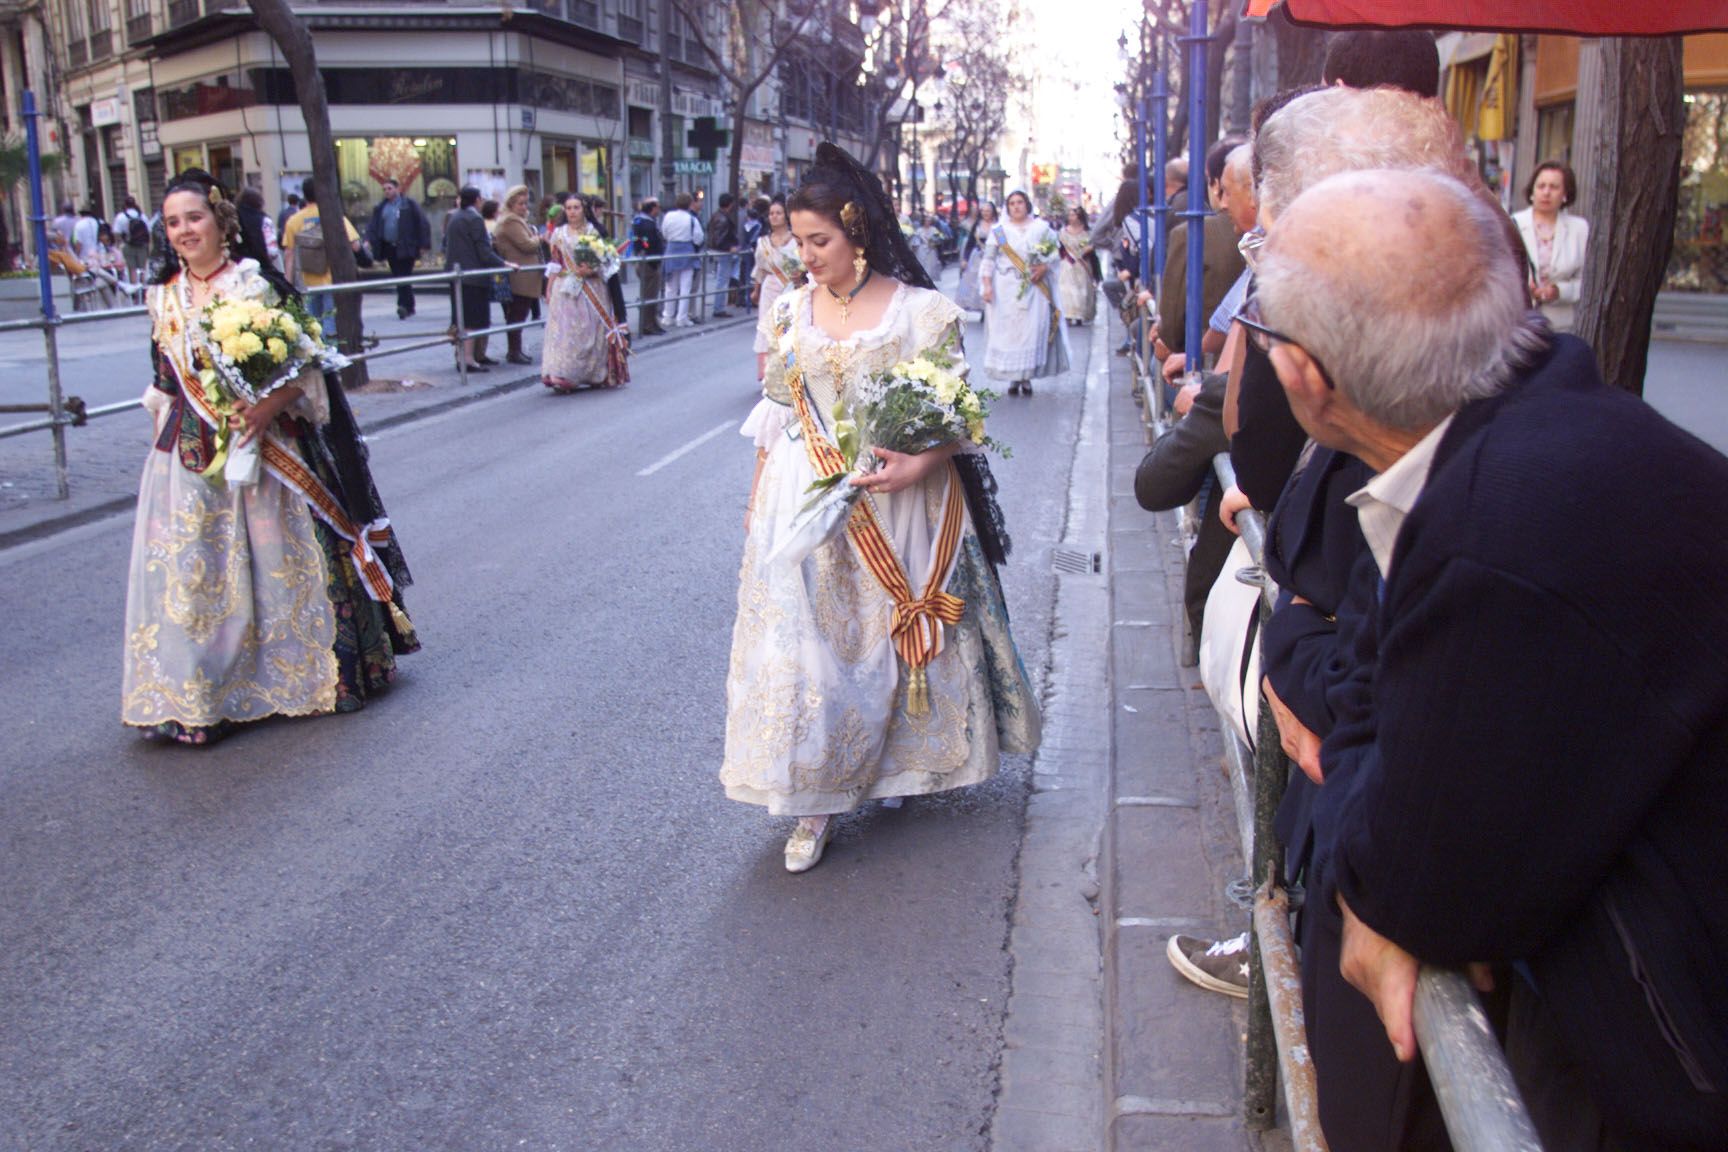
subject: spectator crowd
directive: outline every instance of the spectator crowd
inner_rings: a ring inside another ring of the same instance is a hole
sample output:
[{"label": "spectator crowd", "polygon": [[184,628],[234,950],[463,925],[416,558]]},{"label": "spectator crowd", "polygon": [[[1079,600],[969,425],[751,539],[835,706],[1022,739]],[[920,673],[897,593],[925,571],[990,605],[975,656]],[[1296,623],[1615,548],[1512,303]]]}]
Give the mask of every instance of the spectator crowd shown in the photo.
[{"label": "spectator crowd", "polygon": [[[1710,867],[1728,821],[1728,609],[1720,594],[1728,541],[1713,510],[1728,487],[1728,459],[1601,378],[1591,348],[1569,333],[1589,226],[1570,212],[1576,179],[1562,162],[1540,164],[1515,217],[1487,190],[1437,95],[1439,59],[1428,32],[1347,32],[1332,39],[1323,86],[1282,93],[1256,110],[1251,138],[1223,140],[1202,159],[1212,217],[1172,229],[1165,266],[1143,284],[1137,270],[1148,233],[1129,183],[1094,239],[1116,253],[1113,299],[1150,314],[1174,421],[1139,465],[1135,494],[1146,509],[1178,508],[1204,493],[1205,515],[1190,557],[1185,601],[1208,691],[1247,743],[1263,698],[1295,768],[1277,821],[1287,881],[1306,890],[1297,919],[1306,1025],[1326,1139],[1333,1150],[1451,1147],[1414,1038],[1413,1002],[1421,964],[1465,968],[1481,992],[1545,1149],[1721,1149],[1728,1146],[1728,906]],[[1249,941],[1176,935],[1166,951],[1180,973],[1212,992],[1247,995]],[[1276,610],[1256,628],[1253,589],[1233,591],[1236,516],[1249,507],[1267,517],[1264,565],[1280,591]],[[1202,346],[1185,345],[1187,251],[1203,245]],[[1222,490],[1211,464],[1227,451],[1238,486]],[[1189,170],[1171,165],[1163,195],[1182,199]]]}]

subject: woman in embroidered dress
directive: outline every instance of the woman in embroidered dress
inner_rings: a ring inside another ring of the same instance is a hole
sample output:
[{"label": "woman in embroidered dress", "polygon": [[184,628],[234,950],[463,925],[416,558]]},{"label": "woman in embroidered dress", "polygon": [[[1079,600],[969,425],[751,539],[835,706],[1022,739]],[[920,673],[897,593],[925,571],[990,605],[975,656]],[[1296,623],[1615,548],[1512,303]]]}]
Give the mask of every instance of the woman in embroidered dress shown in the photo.
[{"label": "woman in embroidered dress", "polygon": [[759,381],[763,379],[770,345],[770,320],[774,303],[787,288],[803,283],[804,275],[798,245],[790,230],[785,203],[778,198],[771,202],[767,212],[768,230],[758,241],[752,277],[755,282],[753,301],[759,309],[758,327],[754,342],[757,359]]},{"label": "woman in embroidered dress", "polygon": [[616,387],[628,382],[625,339],[627,331],[614,316],[605,279],[618,271],[619,261],[613,254],[600,261],[582,247],[584,240],[598,241],[602,239],[588,219],[586,206],[580,197],[573,194],[565,200],[565,220],[550,236],[551,256],[546,275],[548,318],[543,347],[542,382],[556,392],[569,393],[586,386]]},{"label": "woman in embroidered dress", "polygon": [[237,724],[275,715],[294,716],[355,711],[394,678],[396,657],[419,648],[399,592],[410,577],[370,477],[365,451],[336,375],[323,365],[339,363],[309,330],[304,365],[291,379],[262,387],[249,399],[217,376],[216,343],[200,322],[209,305],[251,300],[270,308],[299,297],[241,236],[235,207],[208,173],[191,169],[174,178],[162,201],[161,223],[168,245],[152,262],[153,382],[143,400],[154,419],[155,441],[144,466],[128,581],[122,719],[151,737],[198,745],[214,742]]},{"label": "woman in embroidered dress", "polygon": [[[769,559],[805,502],[816,474],[810,446],[833,442],[832,412],[872,375],[922,354],[948,352],[960,373],[958,307],[934,290],[906,243],[881,183],[843,151],[826,142],[787,208],[812,283],[782,294],[772,314],[773,345],[762,399],[742,429],[758,445],[727,690],[728,718],[721,780],[729,797],[799,819],[784,850],[787,870],[800,873],[819,862],[837,816],[875,798],[887,802],[976,784],[994,774],[1001,752],[1031,752],[1041,731],[1037,701],[1012,641],[996,569],[1008,547],[984,454],[952,445],[913,455],[877,449],[881,469],[852,481],[865,492],[850,523],[868,536],[863,545],[845,533],[796,564]],[[895,620],[934,628],[939,650],[919,669],[909,668],[897,648]],[[904,603],[885,589],[884,576],[903,581]]]},{"label": "woman in embroidered dress", "polygon": [[985,303],[988,340],[984,368],[992,378],[1011,381],[1010,392],[1032,392],[1031,379],[1059,375],[1068,369],[1068,353],[1055,300],[1053,271],[1060,259],[1057,235],[1047,222],[1033,215],[1030,198],[1018,189],[1006,197],[1007,218],[990,230],[980,271],[980,293]]},{"label": "woman in embroidered dress", "polygon": [[1088,217],[1083,207],[1075,206],[1069,210],[1065,226],[1058,234],[1062,263],[1058,278],[1058,299],[1062,313],[1071,325],[1084,325],[1095,313],[1099,269]]},{"label": "woman in embroidered dress", "polygon": [[979,286],[979,277],[983,262],[983,254],[990,232],[998,221],[998,213],[994,202],[986,200],[979,203],[976,218],[969,222],[965,230],[961,254],[962,266],[955,295],[956,303],[968,311],[983,312],[985,307]]}]

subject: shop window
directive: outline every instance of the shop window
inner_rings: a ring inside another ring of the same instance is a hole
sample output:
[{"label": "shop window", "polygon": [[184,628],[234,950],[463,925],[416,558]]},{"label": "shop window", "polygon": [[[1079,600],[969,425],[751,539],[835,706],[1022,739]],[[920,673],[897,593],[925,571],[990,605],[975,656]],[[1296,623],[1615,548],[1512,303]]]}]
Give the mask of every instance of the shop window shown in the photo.
[{"label": "shop window", "polygon": [[1671,290],[1719,293],[1728,292],[1728,245],[1724,241],[1724,217],[1728,215],[1728,90],[1709,92],[1690,92],[1685,95],[1686,123],[1682,144],[1681,175],[1674,238],[1666,285]]},{"label": "shop window", "polygon": [[1537,163],[1554,160],[1570,165],[1572,154],[1574,106],[1571,102],[1542,108],[1538,111],[1536,159]]},{"label": "shop window", "polygon": [[397,181],[404,195],[418,202],[427,213],[435,245],[442,234],[443,218],[457,207],[459,187],[455,137],[378,136],[337,138],[338,169],[344,213],[362,232],[369,222],[373,208],[382,198],[382,181],[387,178]]}]

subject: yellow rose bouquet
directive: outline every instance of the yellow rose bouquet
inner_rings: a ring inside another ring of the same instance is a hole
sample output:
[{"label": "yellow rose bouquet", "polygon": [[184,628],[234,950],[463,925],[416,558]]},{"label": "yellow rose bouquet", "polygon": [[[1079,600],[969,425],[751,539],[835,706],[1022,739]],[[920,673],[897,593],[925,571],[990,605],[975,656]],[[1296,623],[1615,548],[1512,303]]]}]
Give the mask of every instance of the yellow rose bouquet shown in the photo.
[{"label": "yellow rose bouquet", "polygon": [[869,449],[876,447],[914,455],[963,440],[1010,457],[1009,448],[985,434],[985,421],[993,391],[972,389],[954,363],[948,343],[868,377],[856,390],[849,407],[844,398],[835,408],[833,430],[835,444],[846,464],[840,472],[816,479],[806,490],[812,494],[770,559],[798,563],[840,533],[864,490],[844,481],[853,476],[867,476],[882,466],[882,460]]},{"label": "yellow rose bouquet", "polygon": [[220,474],[228,484],[243,485],[257,481],[259,441],[240,446],[227,418],[237,412],[237,399],[251,405],[292,382],[314,360],[326,370],[346,367],[347,359],[323,345],[321,324],[309,315],[297,299],[275,305],[254,297],[217,298],[205,306],[198,320],[204,336],[199,378],[209,402],[221,422],[216,432],[217,449],[204,475]]}]

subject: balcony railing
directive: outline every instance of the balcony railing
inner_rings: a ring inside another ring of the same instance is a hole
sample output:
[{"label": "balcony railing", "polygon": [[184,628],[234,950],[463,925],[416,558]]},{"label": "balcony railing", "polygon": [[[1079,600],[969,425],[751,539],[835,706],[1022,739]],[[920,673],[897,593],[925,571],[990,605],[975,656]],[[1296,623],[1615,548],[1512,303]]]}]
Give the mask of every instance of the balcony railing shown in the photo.
[{"label": "balcony railing", "polygon": [[182,26],[200,19],[203,15],[202,0],[167,0],[168,27],[173,28]]},{"label": "balcony railing", "polygon": [[127,40],[129,44],[135,44],[153,35],[153,20],[151,14],[147,12],[140,15],[127,17],[126,26]]},{"label": "balcony railing", "polygon": [[88,41],[89,49],[89,57],[92,61],[104,59],[112,55],[114,50],[112,30],[105,29],[100,31],[92,33]]},{"label": "balcony railing", "polygon": [[69,67],[81,67],[89,62],[89,48],[86,40],[80,39],[68,42],[67,47],[67,54]]},{"label": "balcony railing", "polygon": [[640,45],[643,41],[645,30],[644,22],[638,18],[621,14],[617,18],[618,39]]},{"label": "balcony railing", "polygon": [[600,28],[600,9],[595,0],[567,0],[568,14],[567,18],[570,22],[593,29]]}]

